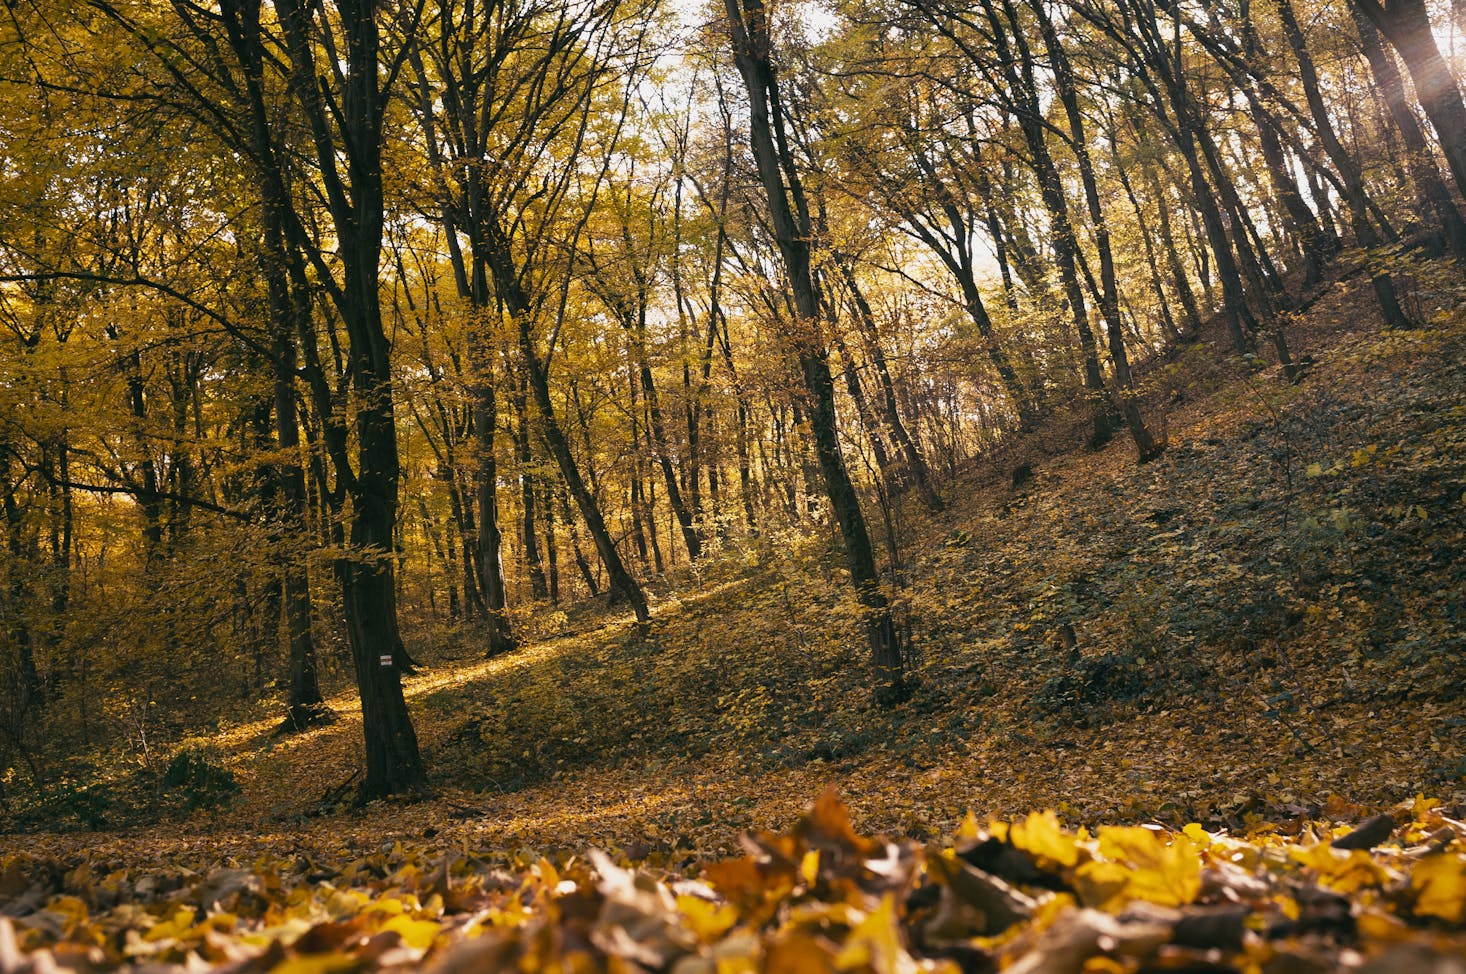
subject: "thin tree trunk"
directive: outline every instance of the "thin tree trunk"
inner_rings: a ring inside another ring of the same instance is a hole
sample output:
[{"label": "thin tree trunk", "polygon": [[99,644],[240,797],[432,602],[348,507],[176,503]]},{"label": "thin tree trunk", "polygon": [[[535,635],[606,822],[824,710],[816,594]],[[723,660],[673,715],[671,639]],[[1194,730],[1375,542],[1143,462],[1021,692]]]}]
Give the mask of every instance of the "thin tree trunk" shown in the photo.
[{"label": "thin tree trunk", "polygon": [[520,313],[515,315],[518,320],[519,348],[529,386],[538,410],[542,436],[552,456],[556,461],[567,489],[577,505],[608,575],[610,587],[629,603],[638,621],[644,623],[651,619],[643,590],[626,568],[610,535],[598,506],[581,473],[555,415],[549,387],[542,362],[534,349],[527,315]]},{"label": "thin tree trunk", "polygon": [[880,394],[879,402],[885,422],[899,448],[922,503],[933,512],[945,510],[945,505],[933,486],[929,467],[918,446],[909,433],[898,409],[896,394],[871,308],[858,284],[848,258],[837,253],[834,258],[856,311],[856,316],[864,342],[864,348],[874,369]]},{"label": "thin tree trunk", "polygon": [[560,492],[560,500],[565,522],[567,526],[570,538],[574,561],[592,598],[598,597],[601,593],[594,574],[580,547],[578,532],[573,514],[570,509],[567,496],[564,492]]},{"label": "thin tree trunk", "polygon": [[[1304,93],[1314,119],[1316,135],[1343,181],[1353,229],[1357,242],[1367,251],[1384,243],[1369,217],[1369,203],[1358,163],[1340,143],[1323,100],[1316,71],[1290,0],[1273,0],[1280,14],[1284,34],[1299,66]],[[1377,256],[1367,254],[1366,258],[1376,299],[1387,328],[1408,328],[1412,324],[1400,303],[1392,276],[1380,267]]]},{"label": "thin tree trunk", "polygon": [[843,361],[843,371],[847,393],[856,409],[856,413],[865,432],[882,482],[889,491],[897,486],[896,472],[892,469],[891,460],[886,448],[879,425],[872,414],[854,362],[843,342],[837,338],[834,344]]},{"label": "thin tree trunk", "polygon": [[521,539],[526,571],[530,580],[532,598],[545,599],[548,591],[537,542],[535,478],[531,470],[533,459],[529,435],[526,397],[527,393],[527,381],[521,373],[519,390],[514,399],[516,418],[515,432],[521,494]]},{"label": "thin tree trunk", "polygon": [[502,541],[498,511],[497,468],[494,446],[497,409],[492,377],[478,379],[478,386],[474,391],[474,422],[478,455],[476,474],[478,517],[478,546],[479,580],[483,593],[488,626],[487,655],[494,656],[515,649],[518,644],[512,633],[507,614],[507,591],[502,562]]},{"label": "thin tree trunk", "polygon": [[[1088,148],[1084,121],[1080,109],[1073,74],[1066,54],[1041,0],[1030,0],[1050,62],[1059,98],[1064,105],[1071,135],[1071,149],[1076,157],[1101,268],[1100,303],[1114,372],[1120,411],[1137,449],[1139,463],[1146,463],[1160,455],[1166,444],[1155,438],[1143,420],[1137,402],[1120,313],[1117,277],[1107,224]],[[1004,1],[1015,30],[1015,39],[1025,57],[1029,57],[1027,44],[1017,32],[1021,29],[1011,2]]]}]

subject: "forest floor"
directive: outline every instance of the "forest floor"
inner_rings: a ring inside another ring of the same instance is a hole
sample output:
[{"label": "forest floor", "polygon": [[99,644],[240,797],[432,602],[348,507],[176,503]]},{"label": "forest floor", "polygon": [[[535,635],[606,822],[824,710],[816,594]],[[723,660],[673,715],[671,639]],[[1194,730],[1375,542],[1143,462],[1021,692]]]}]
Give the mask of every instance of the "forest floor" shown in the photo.
[{"label": "forest floor", "polygon": [[[405,684],[436,796],[350,807],[350,786],[360,762],[359,710],[347,694],[332,700],[336,724],[281,738],[268,720],[230,726],[191,743],[233,774],[240,791],[217,806],[108,832],[51,832],[0,839],[0,844],[67,861],[136,868],[258,862],[273,856],[336,864],[398,848],[469,852],[514,866],[595,849],[677,870],[736,851],[744,829],[788,829],[827,786],[836,785],[858,830],[922,842],[954,834],[970,811],[978,821],[1053,808],[1067,826],[1122,822],[1296,834],[1308,820],[1355,821],[1423,794],[1459,811],[1466,803],[1466,312],[1441,313],[1430,327],[1385,334],[1363,317],[1368,283],[1342,281],[1289,334],[1316,362],[1305,381],[1290,386],[1271,368],[1251,369],[1208,340],[1148,369],[1151,416],[1163,421],[1170,448],[1144,467],[1123,439],[1096,453],[1067,447],[1073,431],[1057,426],[1010,446],[946,488],[949,511],[930,517],[905,500],[896,535],[904,565],[897,609],[912,635],[912,699],[889,711],[873,705],[857,615],[828,542],[772,535],[721,550],[702,569],[663,586],[647,631],[602,608],[571,611],[553,632],[504,657],[483,661],[467,641],[413,649],[429,666]],[[1011,472],[1027,462],[1035,476],[1015,488]]]}]

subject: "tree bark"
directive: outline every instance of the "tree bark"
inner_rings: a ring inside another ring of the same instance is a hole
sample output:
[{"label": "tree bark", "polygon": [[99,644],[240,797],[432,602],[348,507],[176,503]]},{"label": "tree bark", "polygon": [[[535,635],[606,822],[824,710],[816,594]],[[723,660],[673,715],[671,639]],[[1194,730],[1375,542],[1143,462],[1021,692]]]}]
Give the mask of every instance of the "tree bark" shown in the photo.
[{"label": "tree bark", "polygon": [[310,129],[334,231],[342,278],[333,295],[348,337],[347,353],[356,410],[357,468],[337,469],[351,498],[349,541],[352,552],[336,561],[363,715],[366,773],[359,793],[362,800],[425,789],[426,775],[402,691],[401,675],[412,668],[398,630],[393,557],[400,474],[389,341],[382,322],[378,280],[384,217],[384,195],[381,164],[386,93],[381,89],[380,40],[375,8],[342,1],[335,8],[345,59],[337,93],[322,91],[331,74],[318,71],[311,28],[314,13],[298,0],[280,0],[277,6],[285,38],[295,98]]},{"label": "tree bark", "polygon": [[864,347],[875,373],[880,394],[879,403],[882,415],[894,441],[898,445],[922,503],[933,513],[944,511],[945,505],[933,485],[929,465],[902,419],[894,387],[871,307],[857,281],[849,259],[837,253],[834,258],[855,309]]},{"label": "tree bark", "polygon": [[[1343,181],[1353,230],[1358,244],[1368,252],[1384,242],[1370,219],[1369,204],[1359,164],[1340,143],[1322,97],[1317,73],[1290,0],[1274,0],[1282,22],[1284,34],[1297,62],[1306,99],[1312,113],[1318,138]],[[1388,328],[1408,328],[1411,323],[1400,303],[1392,276],[1380,267],[1378,256],[1365,253],[1378,306]]]},{"label": "tree bark", "polygon": [[[1120,313],[1117,277],[1108,228],[1088,147],[1084,120],[1080,109],[1073,73],[1066,53],[1041,0],[1029,0],[1045,45],[1059,98],[1064,107],[1070,130],[1070,147],[1077,161],[1101,269],[1100,303],[1114,372],[1119,409],[1137,449],[1138,461],[1143,464],[1159,456],[1165,445],[1153,435],[1143,420],[1137,402]],[[1011,2],[1004,1],[1015,31],[1015,39],[1026,58],[1028,48]]]}]

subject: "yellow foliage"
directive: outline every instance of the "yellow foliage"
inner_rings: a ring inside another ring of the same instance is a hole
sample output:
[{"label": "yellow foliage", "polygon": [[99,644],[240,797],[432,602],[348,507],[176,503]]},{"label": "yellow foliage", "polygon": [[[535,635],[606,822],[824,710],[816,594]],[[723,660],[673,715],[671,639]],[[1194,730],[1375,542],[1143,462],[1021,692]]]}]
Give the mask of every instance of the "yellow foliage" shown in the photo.
[{"label": "yellow foliage", "polygon": [[1417,863],[1411,873],[1411,887],[1415,894],[1414,911],[1420,915],[1437,917],[1452,923],[1460,923],[1466,914],[1466,856],[1458,853],[1443,853],[1424,858]]},{"label": "yellow foliage", "polygon": [[1289,851],[1292,859],[1316,871],[1322,880],[1331,888],[1342,893],[1352,893],[1364,888],[1381,886],[1388,882],[1390,877],[1388,871],[1378,864],[1368,851],[1360,850],[1342,850],[1333,848],[1326,843],[1320,843],[1304,848],[1293,848]]},{"label": "yellow foliage", "polygon": [[1118,885],[1118,891],[1110,893],[1102,902],[1107,907],[1115,907],[1127,899],[1139,899],[1165,906],[1178,906],[1193,902],[1201,888],[1201,857],[1195,844],[1184,834],[1173,835],[1168,843],[1157,831],[1143,827],[1101,827],[1098,832],[1098,851],[1107,862],[1088,863],[1079,869],[1080,878],[1091,878],[1097,890],[1106,891]]},{"label": "yellow foliage", "polygon": [[1031,812],[1022,822],[1013,823],[1009,834],[1010,840],[1015,847],[1029,852],[1042,860],[1046,860],[1063,867],[1074,867],[1079,859],[1079,850],[1074,836],[1063,832],[1056,814],[1051,811]]}]

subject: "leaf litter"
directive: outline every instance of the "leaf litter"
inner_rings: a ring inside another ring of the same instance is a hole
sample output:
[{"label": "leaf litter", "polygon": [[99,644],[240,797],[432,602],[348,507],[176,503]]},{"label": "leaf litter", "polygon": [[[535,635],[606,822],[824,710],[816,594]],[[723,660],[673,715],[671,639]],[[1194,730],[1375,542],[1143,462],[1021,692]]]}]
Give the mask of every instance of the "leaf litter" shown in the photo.
[{"label": "leaf litter", "polygon": [[1466,967],[1466,825],[1422,797],[1354,831],[1318,820],[1287,836],[1270,824],[1239,836],[1191,824],[1176,832],[1158,825],[1067,830],[1052,812],[981,823],[972,815],[946,840],[924,844],[861,835],[832,789],[825,791],[787,832],[748,832],[740,856],[675,868],[637,863],[595,849],[561,859],[505,860],[471,847],[444,853],[428,843],[394,842],[350,862],[263,854],[246,866],[219,864],[204,872],[111,868],[101,860],[62,861],[19,852],[0,859],[0,972],[130,970],[169,974],[206,970],[298,974],[420,969],[435,974],[493,971],[844,972],[1022,972],[1259,971],[1458,972]]}]

